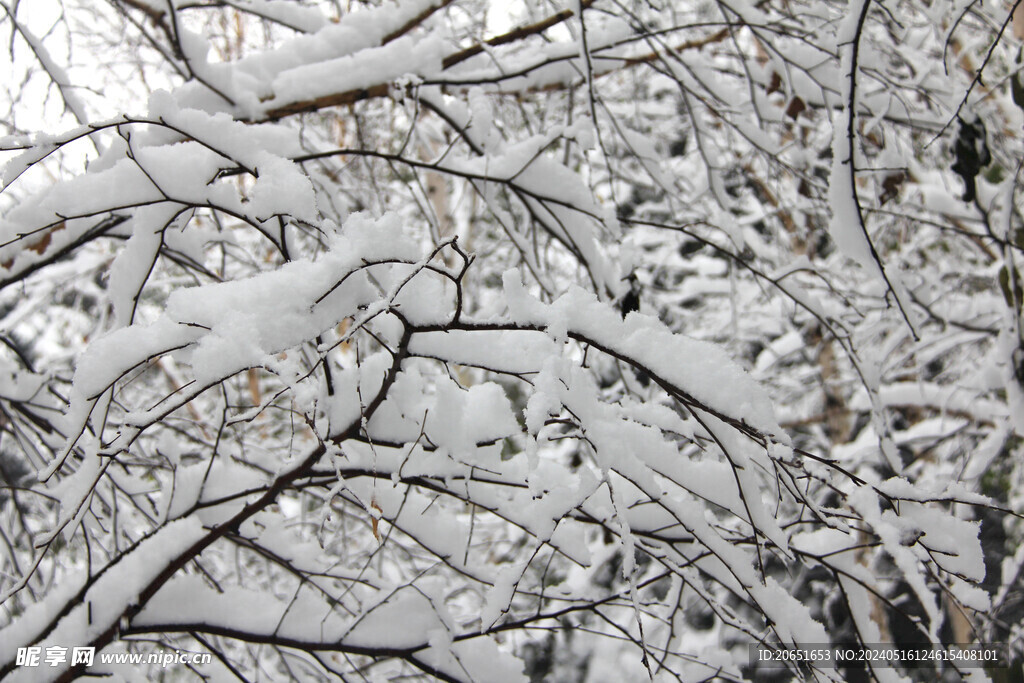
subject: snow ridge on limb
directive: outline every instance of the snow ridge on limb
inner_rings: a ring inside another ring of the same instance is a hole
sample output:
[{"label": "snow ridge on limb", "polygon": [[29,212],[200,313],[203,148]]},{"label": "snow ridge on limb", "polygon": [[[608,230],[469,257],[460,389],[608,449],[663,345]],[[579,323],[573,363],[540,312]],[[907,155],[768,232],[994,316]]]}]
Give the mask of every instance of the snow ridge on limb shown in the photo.
[{"label": "snow ridge on limb", "polygon": [[917,338],[916,325],[911,319],[909,297],[901,280],[888,272],[870,237],[858,192],[856,179],[857,161],[856,152],[857,82],[862,35],[872,0],[858,0],[848,7],[846,18],[840,25],[837,35],[837,45],[842,55],[841,66],[843,77],[840,90],[842,107],[833,129],[832,166],[829,182],[829,201],[831,212],[829,232],[841,250],[864,267],[877,272],[885,282],[913,336]]}]

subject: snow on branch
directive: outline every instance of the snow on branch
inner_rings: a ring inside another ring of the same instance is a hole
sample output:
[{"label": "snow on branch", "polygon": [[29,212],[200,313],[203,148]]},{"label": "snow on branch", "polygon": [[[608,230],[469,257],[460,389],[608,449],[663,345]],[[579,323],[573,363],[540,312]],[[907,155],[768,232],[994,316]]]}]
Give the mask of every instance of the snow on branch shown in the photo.
[{"label": "snow on branch", "polygon": [[[817,660],[773,669],[749,652],[821,651],[838,646],[1008,642],[1016,658],[1020,562],[1010,557],[1021,536],[1019,399],[1024,387],[1019,179],[1018,49],[1000,42],[1008,16],[976,4],[949,18],[945,8],[890,2],[636,6],[597,0],[556,7],[456,0],[155,2],[135,0],[98,5],[68,0],[44,19],[7,9],[12,85],[1,106],[0,160],[0,678],[69,681],[83,676],[160,677],[159,665],[108,657],[170,650],[213,655],[167,675],[216,679],[513,681],[660,680],[845,680],[852,672]],[[961,202],[955,140],[935,140],[970,91],[987,84],[978,102],[972,204]],[[27,653],[94,647],[97,659],[30,666]],[[968,30],[993,37],[974,72]],[[927,676],[965,675],[964,662],[930,662]],[[905,671],[871,666],[869,679],[902,681]],[[947,72],[939,59],[948,40],[960,63]],[[59,104],[38,101],[56,83]]]}]

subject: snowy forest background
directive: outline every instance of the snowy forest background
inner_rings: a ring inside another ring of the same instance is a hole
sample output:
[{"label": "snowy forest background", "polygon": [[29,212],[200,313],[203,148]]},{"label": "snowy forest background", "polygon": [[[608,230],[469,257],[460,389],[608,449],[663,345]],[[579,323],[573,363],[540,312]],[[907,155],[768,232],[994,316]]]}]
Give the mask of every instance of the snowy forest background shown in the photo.
[{"label": "snowy forest background", "polygon": [[[0,32],[7,48],[0,97],[0,477],[0,679],[42,681],[103,674],[109,680],[553,681],[1021,680],[1024,479],[1024,195],[1024,12],[1000,0],[397,0],[0,0]],[[912,669],[751,666],[748,645],[776,648],[834,643],[974,643],[1009,642],[1015,667],[965,669],[950,663]],[[212,664],[170,667],[16,666],[19,646],[213,653]]]}]

